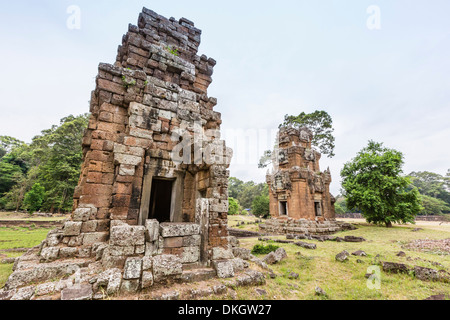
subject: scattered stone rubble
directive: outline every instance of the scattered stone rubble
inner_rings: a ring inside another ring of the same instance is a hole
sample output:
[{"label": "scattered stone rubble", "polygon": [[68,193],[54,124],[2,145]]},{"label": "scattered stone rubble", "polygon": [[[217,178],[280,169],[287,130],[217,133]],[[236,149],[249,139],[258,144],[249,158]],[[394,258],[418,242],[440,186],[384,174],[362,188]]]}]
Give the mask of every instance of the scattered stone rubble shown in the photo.
[{"label": "scattered stone rubble", "polygon": [[415,250],[421,251],[432,252],[441,254],[446,255],[450,254],[450,239],[436,240],[425,239],[421,239],[419,240],[415,240],[403,246],[404,249]]}]

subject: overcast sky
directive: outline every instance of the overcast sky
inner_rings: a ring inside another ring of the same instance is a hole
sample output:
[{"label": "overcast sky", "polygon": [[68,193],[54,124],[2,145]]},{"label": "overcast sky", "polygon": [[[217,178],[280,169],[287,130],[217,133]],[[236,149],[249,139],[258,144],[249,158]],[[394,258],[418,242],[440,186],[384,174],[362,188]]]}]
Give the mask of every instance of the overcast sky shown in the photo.
[{"label": "overcast sky", "polygon": [[[323,157],[321,163],[322,170],[330,167],[333,177],[331,191],[336,195],[340,190],[340,171],[344,163],[350,160],[372,139],[403,152],[405,156],[405,174],[414,171],[432,171],[443,175],[450,167],[450,1],[377,0],[265,1],[197,1],[193,0],[137,1],[76,0],[66,1],[16,1],[0,3],[0,30],[2,74],[0,78],[0,135],[9,135],[27,142],[69,114],[78,115],[89,111],[88,101],[94,86],[99,62],[114,63],[118,47],[129,23],[136,24],[143,5],[166,17],[189,18],[203,31],[200,53],[218,60],[208,94],[219,99],[215,110],[222,113],[223,136],[236,155],[230,169],[232,175],[244,180],[265,181],[265,171],[257,169],[257,162],[263,151],[272,147],[274,131],[283,120],[285,114],[297,115],[303,111],[325,110],[332,116],[336,132],[336,156],[332,159]],[[67,22],[72,15],[66,11],[73,4],[80,9],[80,29],[68,29]]]}]

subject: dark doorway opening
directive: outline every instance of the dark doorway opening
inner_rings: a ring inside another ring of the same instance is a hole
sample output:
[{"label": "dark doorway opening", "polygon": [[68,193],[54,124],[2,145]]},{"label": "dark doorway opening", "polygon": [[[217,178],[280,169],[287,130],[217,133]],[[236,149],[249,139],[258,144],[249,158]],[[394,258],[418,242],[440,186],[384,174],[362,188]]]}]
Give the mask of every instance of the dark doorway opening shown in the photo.
[{"label": "dark doorway opening", "polygon": [[170,180],[154,179],[152,181],[151,195],[149,213],[149,219],[155,219],[162,223],[167,222],[171,222],[172,195],[173,185],[173,181]]},{"label": "dark doorway opening", "polygon": [[322,215],[321,203],[319,202],[315,202],[315,211],[316,217],[321,217]]},{"label": "dark doorway opening", "polygon": [[281,216],[285,216],[288,215],[288,210],[287,201],[280,201],[280,214]]}]

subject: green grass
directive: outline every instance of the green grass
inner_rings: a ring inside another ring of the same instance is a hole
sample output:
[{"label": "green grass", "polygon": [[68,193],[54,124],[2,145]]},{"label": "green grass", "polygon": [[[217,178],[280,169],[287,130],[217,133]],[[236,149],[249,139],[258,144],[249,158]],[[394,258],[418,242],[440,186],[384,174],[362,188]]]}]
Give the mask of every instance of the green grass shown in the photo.
[{"label": "green grass", "polygon": [[[450,232],[432,229],[425,229],[419,232],[412,232],[413,227],[397,226],[391,229],[366,225],[360,225],[358,230],[336,234],[342,237],[347,235],[362,236],[368,241],[361,243],[304,241],[317,244],[317,250],[310,250],[298,247],[292,244],[276,244],[286,250],[288,258],[280,263],[269,267],[279,276],[275,279],[266,278],[267,283],[264,289],[268,292],[267,296],[263,297],[256,294],[254,288],[237,288],[238,299],[299,300],[314,300],[319,299],[346,300],[421,300],[435,294],[449,293],[450,284],[431,282],[423,282],[416,279],[411,275],[397,275],[387,274],[381,271],[381,290],[372,290],[368,288],[365,276],[368,272],[368,268],[374,264],[376,255],[381,255],[380,261],[384,261],[404,263],[412,267],[416,265],[437,269],[439,268],[424,260],[429,260],[441,263],[448,271],[450,267],[450,256],[446,256],[403,249],[403,244],[416,239],[445,239],[450,237]],[[350,254],[360,249],[367,253],[368,257],[359,257],[351,256],[349,261],[342,263],[336,261],[334,256],[346,249]],[[262,243],[254,238],[249,239],[240,239],[241,246],[251,250],[255,244]],[[418,261],[407,261],[406,257],[402,258],[395,255],[400,251],[404,251],[409,257],[423,259]],[[319,297],[315,295],[315,289],[318,285],[327,292],[327,297]],[[299,279],[291,280],[287,276],[291,271],[300,274]],[[356,263],[359,258],[364,263]],[[275,237],[281,239],[286,237]]]},{"label": "green grass", "polygon": [[[46,237],[50,229],[38,228],[37,229],[16,227],[12,228],[6,228],[2,227],[0,230],[0,260],[4,258],[8,258],[21,256],[24,252],[4,251],[9,249],[26,248],[31,248],[41,243]],[[12,272],[13,264],[0,264],[0,288],[3,287],[7,279]]]},{"label": "green grass", "polygon": [[[231,216],[230,214],[228,217],[228,224],[230,228],[239,229],[256,232],[259,231],[259,223],[255,222],[260,219],[259,218],[251,216],[235,215]],[[242,226],[241,224],[242,222],[246,223]]]},{"label": "green grass", "polygon": [[0,212],[0,221],[30,221],[30,222],[35,221],[46,221],[48,222],[61,221],[68,218],[68,216],[50,217],[38,217],[20,213],[8,212]]}]

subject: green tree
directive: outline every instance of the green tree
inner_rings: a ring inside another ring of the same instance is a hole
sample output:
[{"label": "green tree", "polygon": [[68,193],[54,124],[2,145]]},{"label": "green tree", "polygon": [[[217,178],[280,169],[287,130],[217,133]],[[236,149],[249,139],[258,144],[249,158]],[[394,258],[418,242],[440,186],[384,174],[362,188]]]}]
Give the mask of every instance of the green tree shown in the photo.
[{"label": "green tree", "polygon": [[229,197],[229,207],[228,214],[231,215],[238,215],[240,214],[242,210],[240,206],[238,201],[235,199],[231,197]]},{"label": "green tree", "polygon": [[258,217],[264,218],[268,218],[270,215],[270,203],[269,196],[263,195],[261,195],[254,198],[252,205],[252,214]]},{"label": "green tree", "polygon": [[41,207],[44,200],[45,194],[45,189],[39,183],[35,183],[30,191],[26,194],[23,202],[23,206],[27,209],[29,213],[33,213],[39,210]]},{"label": "green tree", "polygon": [[414,223],[416,215],[422,210],[420,196],[416,188],[408,190],[410,182],[408,178],[402,176],[403,156],[401,152],[383,147],[383,143],[377,143],[370,140],[368,146],[359,152],[353,160],[345,164],[341,172],[343,192],[347,200],[347,205],[349,209],[354,209],[358,208],[369,223],[384,224],[388,227],[392,227],[392,223],[396,222],[407,223]]},{"label": "green tree", "polygon": [[13,137],[7,136],[0,136],[0,159],[7,154],[12,151],[12,150],[25,144],[24,142],[17,139]]},{"label": "green tree", "polygon": [[[279,128],[291,126],[297,128],[306,127],[312,131],[313,135],[312,146],[318,148],[323,155],[327,155],[330,159],[335,156],[334,150],[335,146],[335,141],[333,123],[331,116],[325,111],[316,111],[307,115],[304,111],[297,116],[286,115],[283,123],[279,127]],[[271,162],[273,152],[270,150],[264,152],[264,154],[261,158],[258,165],[259,168],[266,168]]]},{"label": "green tree", "polygon": [[334,130],[333,127],[333,122],[331,116],[325,111],[316,111],[310,114],[307,114],[303,112],[297,116],[286,115],[284,122],[280,127],[285,126],[292,126],[297,128],[306,127],[313,131],[313,135],[312,145],[320,149],[321,153],[331,158],[335,156],[334,152],[335,144],[335,139],[333,135]]},{"label": "green tree", "polygon": [[349,211],[346,204],[346,199],[342,197],[339,196],[336,198],[335,209],[336,214],[341,215],[349,212]]},{"label": "green tree", "polygon": [[73,193],[79,179],[82,160],[82,146],[81,142],[88,122],[88,115],[82,115],[77,117],[69,116],[61,120],[60,126],[54,126],[49,130],[43,131],[42,135],[35,138],[31,145],[34,149],[35,161],[39,162],[37,174],[37,181],[46,189],[46,199],[42,206],[44,210],[53,212],[70,211],[73,205]]},{"label": "green tree", "polygon": [[447,205],[450,205],[450,194],[449,181],[448,177],[443,176],[432,172],[425,171],[423,172],[412,172],[408,177],[410,178],[412,185],[416,187],[422,195],[423,195],[439,199],[447,203]]},{"label": "green tree", "polygon": [[229,196],[237,200],[240,205],[245,209],[250,209],[255,198],[256,197],[264,193],[268,193],[268,187],[266,183],[262,183],[258,184],[252,181],[244,182],[234,177],[230,177],[228,187]]},{"label": "green tree", "polygon": [[432,197],[425,195],[421,195],[422,204],[423,210],[418,214],[423,215],[440,215],[444,213],[444,212],[448,212],[450,211],[450,207],[447,203],[442,200]]},{"label": "green tree", "polygon": [[24,196],[35,183],[39,183],[47,191],[41,209],[51,211],[66,212],[72,210],[73,200],[73,193],[79,179],[82,160],[82,139],[88,123],[88,114],[75,117],[71,115],[61,120],[59,126],[53,125],[51,129],[43,130],[40,135],[34,137],[31,144],[23,144],[18,140],[10,137],[4,138],[2,146],[8,149],[8,153],[0,159],[0,203],[4,208],[13,210],[21,207]]},{"label": "green tree", "polygon": [[229,179],[228,188],[229,196],[234,198],[237,199],[242,192],[243,188],[244,182],[234,177],[230,177]]}]

